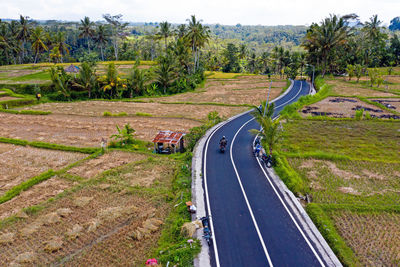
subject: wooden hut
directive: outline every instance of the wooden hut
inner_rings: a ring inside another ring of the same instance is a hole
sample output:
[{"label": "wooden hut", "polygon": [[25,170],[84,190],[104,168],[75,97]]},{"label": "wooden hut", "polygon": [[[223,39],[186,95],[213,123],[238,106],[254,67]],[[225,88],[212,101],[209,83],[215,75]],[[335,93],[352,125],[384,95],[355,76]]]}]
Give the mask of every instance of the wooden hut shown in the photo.
[{"label": "wooden hut", "polygon": [[182,132],[164,131],[160,131],[153,140],[154,146],[154,151],[157,153],[163,153],[167,154],[171,153],[175,153],[178,151],[183,152],[184,148],[184,142],[183,138],[186,134]]}]

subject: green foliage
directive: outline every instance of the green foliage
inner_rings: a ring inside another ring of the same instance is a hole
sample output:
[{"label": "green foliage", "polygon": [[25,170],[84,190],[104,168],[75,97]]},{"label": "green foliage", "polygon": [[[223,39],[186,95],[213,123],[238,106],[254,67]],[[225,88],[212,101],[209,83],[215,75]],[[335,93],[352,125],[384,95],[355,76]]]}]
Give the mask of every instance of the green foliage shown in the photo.
[{"label": "green foliage", "polygon": [[222,69],[224,73],[225,72],[232,73],[237,73],[241,72],[241,67],[239,61],[239,51],[237,47],[232,43],[228,43],[227,47],[224,52],[225,62],[226,62]]},{"label": "green foliage", "polygon": [[355,76],[355,66],[354,66],[350,64],[348,66],[347,64],[347,69],[346,69],[349,79],[350,82],[351,78]]},{"label": "green foliage", "polygon": [[20,99],[16,99],[3,101],[0,101],[0,106],[4,109],[6,109],[21,106],[33,104],[35,101],[34,99],[24,98]]},{"label": "green foliage", "polygon": [[355,120],[359,121],[362,120],[364,112],[364,109],[359,109],[361,110],[356,110],[355,113]]},{"label": "green foliage", "polygon": [[88,147],[87,148],[68,146],[50,143],[35,141],[31,141],[33,142],[28,142],[28,145],[34,147],[49,149],[55,150],[59,150],[66,151],[83,153],[87,154],[91,154],[96,152],[100,150],[100,148]]},{"label": "green foliage", "polygon": [[152,117],[153,115],[148,113],[142,112],[136,112],[135,115],[137,116],[148,117]]},{"label": "green foliage", "polygon": [[50,178],[56,174],[53,170],[49,170],[39,175],[27,180],[16,186],[15,186],[6,192],[0,198],[0,204],[1,204],[10,200],[21,193],[21,192],[26,190],[37,184]]},{"label": "green foliage", "polygon": [[129,123],[127,125],[126,123],[122,129],[117,125],[116,126],[118,133],[111,136],[111,139],[114,139],[121,147],[128,146],[134,144],[135,140],[133,137],[135,132],[135,130],[131,127]]},{"label": "green foliage", "polygon": [[189,133],[185,136],[185,139],[187,143],[187,147],[189,151],[193,150],[197,142],[206,132],[209,129],[215,125],[221,122],[222,120],[216,111],[213,111],[208,114],[206,123],[200,126],[195,127],[191,128]]},{"label": "green foliage", "polygon": [[275,161],[274,169],[279,176],[289,189],[295,193],[302,192],[304,193],[306,190],[305,185],[303,181],[299,175],[297,173],[289,164],[286,158],[286,157],[275,151],[273,154],[273,159],[274,157]]},{"label": "green foliage", "polygon": [[127,113],[125,112],[120,112],[116,114],[114,114],[108,111],[104,111],[103,114],[103,116],[108,117],[120,117],[127,116]]},{"label": "green foliage", "polygon": [[59,66],[55,67],[51,67],[49,71],[50,71],[50,78],[52,82],[52,84],[56,91],[61,93],[65,98],[69,99],[70,97],[71,92],[70,87],[71,76],[65,72],[64,68],[62,66]]},{"label": "green foliage", "polygon": [[308,214],[315,224],[323,236],[330,246],[333,251],[338,257],[341,262],[346,266],[359,266],[360,264],[356,256],[352,250],[347,245],[341,236],[340,236],[335,227],[334,224],[318,204],[311,203],[307,205],[306,209]]},{"label": "green foliage", "polygon": [[34,115],[48,115],[52,113],[49,111],[30,110],[20,110],[2,109],[0,107],[0,112],[6,113],[17,114]]},{"label": "green foliage", "polygon": [[25,146],[29,144],[29,142],[25,140],[17,139],[8,138],[0,137],[0,142],[3,143],[8,143],[12,144]]}]

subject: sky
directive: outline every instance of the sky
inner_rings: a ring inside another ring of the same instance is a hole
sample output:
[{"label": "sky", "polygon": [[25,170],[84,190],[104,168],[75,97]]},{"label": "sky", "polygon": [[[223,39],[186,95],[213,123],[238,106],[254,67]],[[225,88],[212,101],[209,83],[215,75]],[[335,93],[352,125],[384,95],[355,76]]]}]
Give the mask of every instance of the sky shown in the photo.
[{"label": "sky", "polygon": [[388,26],[391,19],[400,15],[400,0],[279,0],[169,0],[45,0],[0,0],[0,18],[18,18],[20,14],[34,19],[43,20],[49,19],[78,21],[87,15],[92,21],[102,20],[102,14],[108,13],[112,15],[123,14],[123,21],[138,22],[156,22],[167,21],[173,23],[185,23],[189,16],[195,14],[197,19],[202,19],[204,24],[214,24],[235,25],[239,23],[243,25],[309,25],[314,22],[319,22],[330,14],[343,15],[353,13],[359,15],[362,22],[366,21],[373,15],[378,14],[378,18]]}]

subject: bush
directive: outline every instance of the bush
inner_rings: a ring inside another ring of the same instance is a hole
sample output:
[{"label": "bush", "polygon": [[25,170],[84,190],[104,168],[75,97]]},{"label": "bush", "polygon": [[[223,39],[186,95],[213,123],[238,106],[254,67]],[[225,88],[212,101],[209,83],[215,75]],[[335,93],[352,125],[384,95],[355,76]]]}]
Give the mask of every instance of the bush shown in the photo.
[{"label": "bush", "polygon": [[359,121],[362,120],[364,111],[364,109],[359,109],[361,110],[356,110],[355,113],[355,120]]}]

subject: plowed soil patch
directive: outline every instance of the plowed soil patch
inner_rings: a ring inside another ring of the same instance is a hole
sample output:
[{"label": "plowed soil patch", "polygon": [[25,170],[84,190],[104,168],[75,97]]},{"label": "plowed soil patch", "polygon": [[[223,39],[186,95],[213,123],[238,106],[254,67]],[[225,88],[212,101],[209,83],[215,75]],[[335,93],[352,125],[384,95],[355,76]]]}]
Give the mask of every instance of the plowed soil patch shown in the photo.
[{"label": "plowed soil patch", "polygon": [[142,160],[146,158],[146,156],[140,154],[117,151],[112,151],[94,159],[89,159],[91,160],[86,161],[80,165],[69,170],[68,173],[82,177],[87,178],[92,178],[104,171],[110,169],[118,167],[127,164],[131,162]]},{"label": "plowed soil patch", "polygon": [[211,111],[217,111],[220,116],[230,117],[247,109],[246,107],[231,107],[207,105],[203,106],[179,104],[142,103],[128,102],[91,101],[85,101],[81,102],[55,103],[46,103],[24,108],[25,109],[50,111],[54,114],[68,114],[90,116],[102,116],[105,111],[108,111],[114,114],[124,112],[130,115],[134,115],[139,112],[151,114],[156,117],[183,117],[201,120],[206,118],[207,114]]},{"label": "plowed soil patch", "polygon": [[[150,220],[163,221],[169,209],[166,205],[162,204],[155,209],[155,205],[144,196],[140,196],[103,190],[97,187],[91,187],[79,191],[48,204],[48,207],[36,214],[1,229],[2,233],[11,233],[15,235],[12,241],[3,245],[0,254],[0,265],[7,266],[12,262],[17,263],[19,258],[25,253],[30,252],[30,265],[48,265],[57,264],[103,266],[117,265],[124,266],[130,265],[137,266],[145,261],[146,254],[155,246],[160,234],[159,223],[157,227],[147,228],[145,222]],[[132,240],[131,232],[138,229],[144,233],[140,240]]]},{"label": "plowed soil patch", "polygon": [[301,114],[305,117],[311,115],[313,116],[326,115],[330,117],[354,117],[356,109],[360,109],[360,107],[369,112],[371,116],[375,116],[379,117],[383,115],[394,115],[375,106],[361,101],[356,98],[332,97],[328,97],[319,102],[305,107],[301,110]]},{"label": "plowed soil patch", "polygon": [[201,125],[201,123],[193,120],[176,118],[160,118],[138,117],[89,117],[79,116],[57,115],[38,116],[30,115],[19,115],[0,113],[0,131],[4,137],[29,140],[42,141],[53,143],[83,147],[99,147],[102,138],[108,138],[113,134],[117,134],[116,125],[122,126],[128,123],[136,130],[136,138],[143,140],[151,141],[160,130],[167,130],[188,132],[190,128]]},{"label": "plowed soil patch", "polygon": [[51,150],[5,144],[0,143],[0,195],[1,195],[8,190],[24,181],[50,169],[57,170],[67,166],[67,165],[79,160],[87,156],[86,154]]}]

